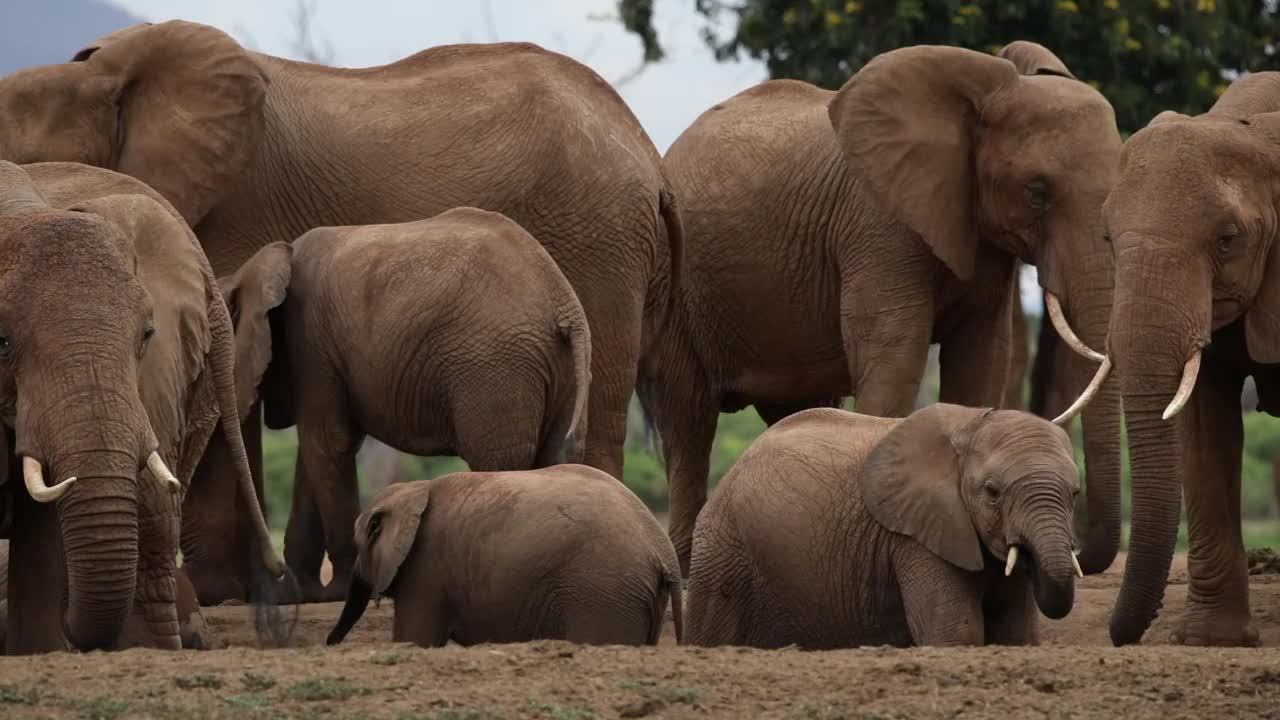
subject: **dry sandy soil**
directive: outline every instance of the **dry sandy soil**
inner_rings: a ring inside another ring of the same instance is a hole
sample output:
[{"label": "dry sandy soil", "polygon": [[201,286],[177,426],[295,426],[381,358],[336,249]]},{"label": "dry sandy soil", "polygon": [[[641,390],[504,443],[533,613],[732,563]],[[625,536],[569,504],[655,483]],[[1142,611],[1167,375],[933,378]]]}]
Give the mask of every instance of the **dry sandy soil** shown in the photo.
[{"label": "dry sandy soil", "polygon": [[555,642],[426,650],[390,643],[390,602],[370,611],[341,647],[323,648],[323,638],[340,610],[338,604],[305,606],[300,611],[290,650],[256,650],[248,607],[230,605],[205,611],[222,650],[171,653],[135,649],[121,653],[61,654],[36,658],[0,658],[0,718],[367,718],[546,718],[552,720],[596,718],[784,718],[798,720],[848,718],[1280,717],[1280,575],[1255,575],[1251,600],[1266,649],[1194,649],[1164,645],[1185,597],[1185,558],[1175,561],[1165,609],[1141,648],[1110,648],[1105,623],[1118,586],[1121,562],[1109,573],[1082,581],[1073,613],[1061,622],[1043,621],[1044,646],[1034,648],[978,648],[961,650],[872,648],[833,652],[677,648],[669,630],[658,648],[584,647]]}]

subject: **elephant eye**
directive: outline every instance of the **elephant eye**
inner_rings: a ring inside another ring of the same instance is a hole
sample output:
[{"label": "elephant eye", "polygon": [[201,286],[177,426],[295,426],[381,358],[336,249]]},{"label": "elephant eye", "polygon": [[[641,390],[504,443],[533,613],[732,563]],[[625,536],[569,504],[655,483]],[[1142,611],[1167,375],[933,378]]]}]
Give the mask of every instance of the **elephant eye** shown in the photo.
[{"label": "elephant eye", "polygon": [[0,354],[8,354],[11,348],[11,342],[7,336],[0,336]]},{"label": "elephant eye", "polygon": [[149,340],[154,336],[155,332],[155,328],[150,326],[145,329],[143,333],[143,337],[144,341]]},{"label": "elephant eye", "polygon": [[982,488],[985,495],[989,498],[995,498],[999,496],[1000,492],[999,485],[992,479],[989,478],[984,480]]},{"label": "elephant eye", "polygon": [[1224,254],[1230,251],[1238,235],[1238,230],[1232,225],[1217,238],[1217,247],[1219,252]]}]

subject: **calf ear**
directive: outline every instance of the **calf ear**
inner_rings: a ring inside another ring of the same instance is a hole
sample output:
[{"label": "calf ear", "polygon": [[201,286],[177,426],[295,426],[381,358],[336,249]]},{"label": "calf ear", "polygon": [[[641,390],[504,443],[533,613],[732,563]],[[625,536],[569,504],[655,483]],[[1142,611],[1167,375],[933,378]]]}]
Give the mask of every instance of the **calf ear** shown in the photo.
[{"label": "calf ear", "polygon": [[[235,327],[236,349],[235,371],[238,412],[242,422],[263,389],[269,426],[274,428],[292,425],[291,376],[287,366],[287,349],[284,343],[274,343],[283,333],[273,333],[272,319],[281,320],[280,313],[273,313],[286,299],[291,276],[292,247],[287,242],[276,242],[263,247],[232,276],[219,279],[219,286]],[[270,382],[263,388],[263,379],[273,362],[273,352],[276,357]]]},{"label": "calf ear", "polygon": [[414,544],[420,523],[428,504],[430,481],[416,481],[408,483],[397,483],[384,488],[373,500],[369,508],[357,518],[355,531],[359,568],[377,595],[382,595],[391,584]]},{"label": "calf ear", "polygon": [[977,532],[961,496],[962,458],[968,451],[978,426],[991,410],[945,404],[936,404],[920,410],[903,420],[880,441],[868,456],[861,474],[860,488],[868,510],[874,519],[890,531],[911,537],[936,555],[964,570],[977,571],[984,567],[983,552]]}]

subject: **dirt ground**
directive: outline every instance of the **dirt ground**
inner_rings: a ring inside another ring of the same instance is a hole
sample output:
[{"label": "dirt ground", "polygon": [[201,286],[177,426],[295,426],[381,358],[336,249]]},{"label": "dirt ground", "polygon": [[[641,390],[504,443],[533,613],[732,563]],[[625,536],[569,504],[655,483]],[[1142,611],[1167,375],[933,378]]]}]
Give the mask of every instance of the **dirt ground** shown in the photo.
[{"label": "dirt ground", "polygon": [[1280,574],[1253,576],[1252,606],[1266,649],[1192,649],[1164,645],[1185,598],[1185,558],[1177,558],[1165,609],[1140,648],[1110,648],[1105,622],[1119,584],[1121,561],[1109,573],[1081,581],[1074,610],[1064,621],[1043,621],[1044,646],[1033,648],[978,648],[961,650],[872,648],[832,652],[714,650],[675,646],[670,626],[659,648],[586,647],[554,642],[430,650],[390,643],[391,602],[372,608],[341,647],[323,648],[323,640],[339,611],[339,604],[303,606],[290,650],[256,650],[249,607],[226,606],[205,610],[212,632],[225,649],[171,653],[146,650],[0,659],[0,718],[391,718],[485,719],[490,718],[784,718],[790,720],[857,718],[1280,717]]}]

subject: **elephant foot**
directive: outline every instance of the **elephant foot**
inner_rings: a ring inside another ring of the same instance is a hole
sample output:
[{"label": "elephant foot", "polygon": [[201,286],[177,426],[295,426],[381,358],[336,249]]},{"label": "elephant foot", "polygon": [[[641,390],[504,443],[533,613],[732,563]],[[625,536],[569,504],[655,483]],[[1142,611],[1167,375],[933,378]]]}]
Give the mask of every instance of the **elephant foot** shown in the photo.
[{"label": "elephant foot", "polygon": [[1229,611],[1221,608],[1193,602],[1189,600],[1187,607],[1175,630],[1171,634],[1170,639],[1172,643],[1193,646],[1238,647],[1257,647],[1259,643],[1259,634],[1248,612]]}]

